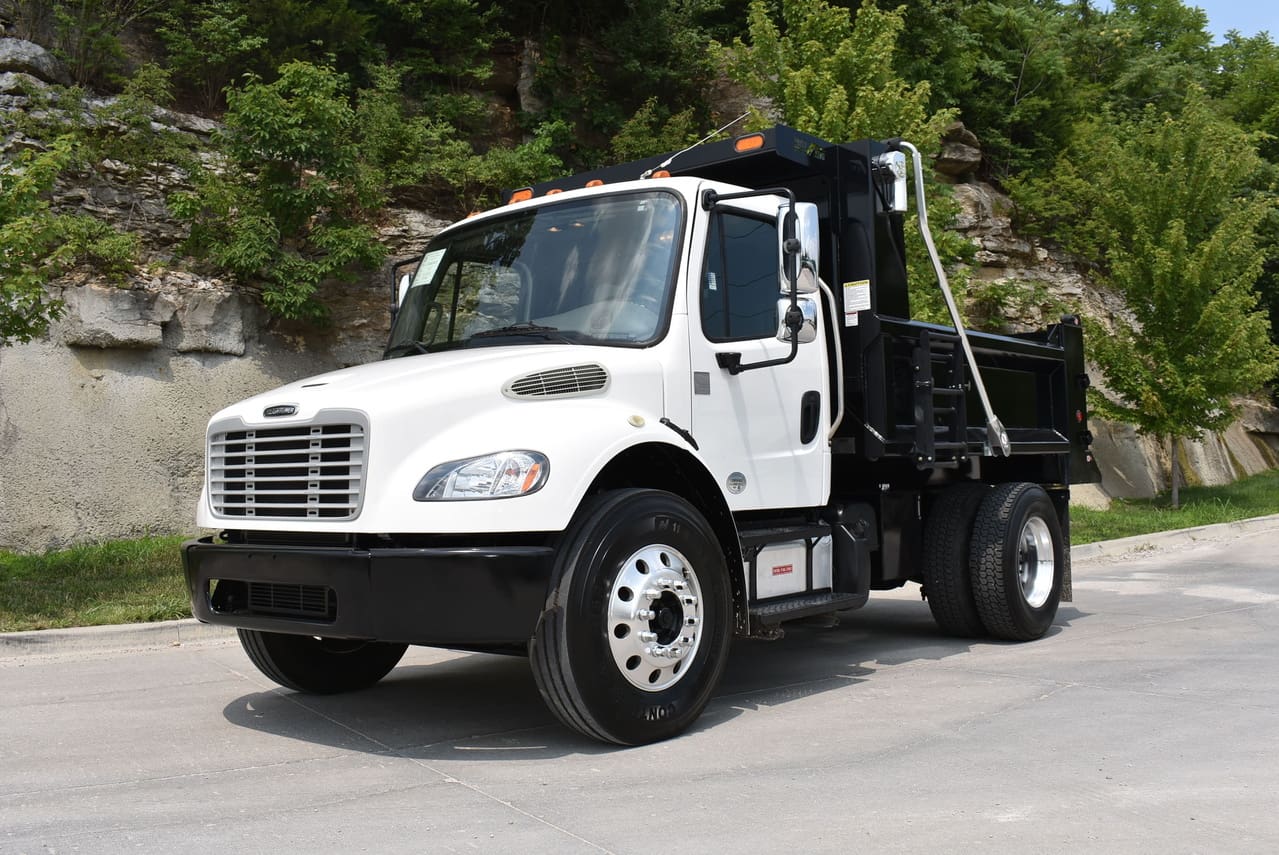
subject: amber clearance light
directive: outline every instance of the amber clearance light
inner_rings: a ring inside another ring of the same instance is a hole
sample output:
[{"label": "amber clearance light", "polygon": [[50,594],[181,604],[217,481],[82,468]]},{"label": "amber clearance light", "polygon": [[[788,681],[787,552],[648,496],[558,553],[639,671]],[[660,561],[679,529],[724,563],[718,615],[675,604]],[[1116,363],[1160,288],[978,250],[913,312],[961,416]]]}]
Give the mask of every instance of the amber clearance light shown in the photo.
[{"label": "amber clearance light", "polygon": [[533,192],[531,188],[526,188],[515,191],[512,195],[508,203],[511,204],[528,200],[533,197]]},{"label": "amber clearance light", "polygon": [[734,143],[735,152],[742,153],[753,151],[760,149],[764,146],[765,139],[763,134],[757,133],[738,138]]}]

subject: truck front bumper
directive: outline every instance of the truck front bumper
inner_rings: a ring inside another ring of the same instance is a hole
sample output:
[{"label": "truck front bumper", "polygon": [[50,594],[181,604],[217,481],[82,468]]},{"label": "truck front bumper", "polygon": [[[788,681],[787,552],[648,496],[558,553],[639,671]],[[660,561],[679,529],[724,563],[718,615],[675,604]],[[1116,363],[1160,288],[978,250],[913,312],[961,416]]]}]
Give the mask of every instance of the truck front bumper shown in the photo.
[{"label": "truck front bumper", "polygon": [[208,537],[183,543],[184,566],[195,617],[204,622],[270,632],[460,647],[503,647],[527,642],[545,605],[554,551],[546,546],[375,548],[263,545],[219,543]]}]

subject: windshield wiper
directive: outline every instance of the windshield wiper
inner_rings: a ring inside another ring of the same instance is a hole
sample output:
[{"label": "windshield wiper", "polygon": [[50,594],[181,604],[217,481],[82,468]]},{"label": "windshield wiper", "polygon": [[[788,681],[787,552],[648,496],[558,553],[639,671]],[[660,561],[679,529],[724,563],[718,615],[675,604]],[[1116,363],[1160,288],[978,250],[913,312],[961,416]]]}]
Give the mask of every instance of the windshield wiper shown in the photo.
[{"label": "windshield wiper", "polygon": [[413,341],[398,344],[390,347],[385,350],[383,358],[390,358],[411,352],[418,354],[425,354],[430,352],[428,347],[420,341]]},{"label": "windshield wiper", "polygon": [[473,334],[470,338],[475,339],[489,337],[529,335],[541,336],[550,340],[561,341],[571,341],[568,337],[562,335],[557,327],[542,325],[530,322],[522,322],[501,327],[482,331]]}]

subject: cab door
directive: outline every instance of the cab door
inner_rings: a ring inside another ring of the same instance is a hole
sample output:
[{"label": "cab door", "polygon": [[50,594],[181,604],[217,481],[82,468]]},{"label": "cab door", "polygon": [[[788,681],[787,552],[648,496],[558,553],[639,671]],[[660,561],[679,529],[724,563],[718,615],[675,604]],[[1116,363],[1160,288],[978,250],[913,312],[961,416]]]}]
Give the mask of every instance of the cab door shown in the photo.
[{"label": "cab door", "polygon": [[780,303],[789,300],[789,285],[782,280],[778,209],[782,200],[772,195],[721,203],[708,213],[699,207],[694,225],[688,309],[692,381],[692,432],[703,456],[734,511],[817,506],[827,502],[830,481],[828,376],[820,298],[816,294],[800,296],[817,310],[817,339],[800,345],[795,359],[787,364],[744,370],[734,375],[717,363],[718,354],[739,354],[741,365],[782,358],[790,353],[792,344],[781,335]]}]

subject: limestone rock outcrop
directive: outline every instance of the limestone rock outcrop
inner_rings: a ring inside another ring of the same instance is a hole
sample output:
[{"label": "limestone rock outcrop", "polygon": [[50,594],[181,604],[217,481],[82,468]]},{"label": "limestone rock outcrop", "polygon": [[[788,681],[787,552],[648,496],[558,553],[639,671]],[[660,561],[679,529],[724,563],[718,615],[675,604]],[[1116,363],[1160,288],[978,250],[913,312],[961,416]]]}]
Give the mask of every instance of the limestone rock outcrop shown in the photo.
[{"label": "limestone rock outcrop", "polygon": [[943,133],[940,150],[933,163],[934,170],[942,176],[951,180],[958,180],[970,177],[979,170],[983,157],[977,137],[960,122],[953,122]]},{"label": "limestone rock outcrop", "polygon": [[33,42],[16,38],[0,38],[0,73],[11,72],[27,75],[49,83],[70,85],[72,81],[70,75],[61,61],[43,47]]}]

